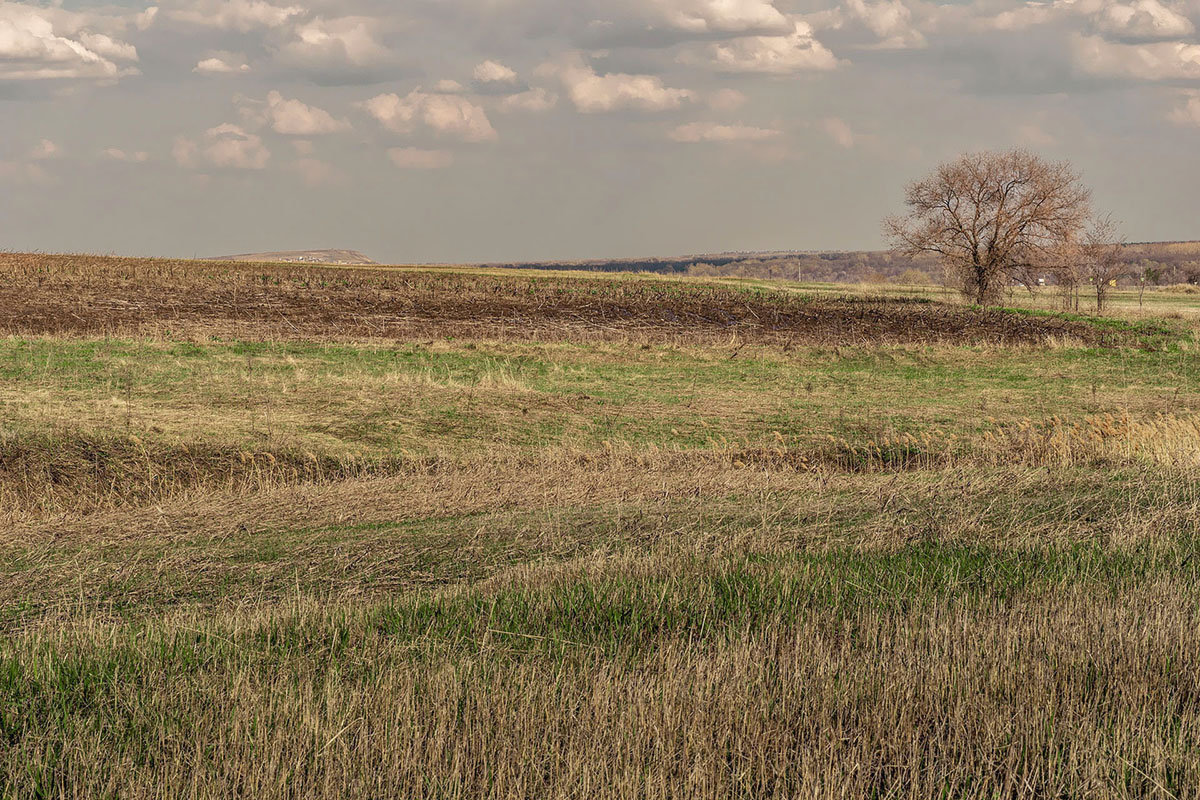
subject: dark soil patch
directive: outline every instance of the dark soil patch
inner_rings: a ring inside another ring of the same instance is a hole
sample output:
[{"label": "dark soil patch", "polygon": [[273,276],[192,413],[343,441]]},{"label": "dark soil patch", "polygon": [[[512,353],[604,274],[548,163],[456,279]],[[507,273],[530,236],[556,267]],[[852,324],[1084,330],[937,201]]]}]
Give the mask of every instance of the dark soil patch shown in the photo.
[{"label": "dark soil patch", "polygon": [[893,298],[826,298],[681,281],[492,275],[445,271],[415,272],[48,256],[0,255],[0,333],[19,335],[60,334],[160,334],[248,339],[419,339],[424,338],[717,340],[793,344],[947,343],[1040,344],[1052,338],[1070,338],[1092,346],[1117,345],[1135,339],[1122,331],[1102,330],[1083,321]]}]

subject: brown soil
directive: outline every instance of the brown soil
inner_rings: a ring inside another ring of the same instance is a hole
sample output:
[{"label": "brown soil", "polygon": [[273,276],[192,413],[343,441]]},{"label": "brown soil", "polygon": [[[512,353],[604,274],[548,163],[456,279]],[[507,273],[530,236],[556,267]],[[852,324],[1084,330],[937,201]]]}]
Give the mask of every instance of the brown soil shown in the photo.
[{"label": "brown soil", "polygon": [[783,344],[938,343],[1038,344],[1059,337],[1094,345],[1117,344],[1119,335],[1076,321],[902,299],[814,297],[684,281],[492,274],[439,270],[420,271],[303,267],[63,256],[0,254],[0,334],[27,335],[54,334],[212,336],[245,339],[418,339],[422,338],[587,339],[633,338],[663,340],[775,342]]}]

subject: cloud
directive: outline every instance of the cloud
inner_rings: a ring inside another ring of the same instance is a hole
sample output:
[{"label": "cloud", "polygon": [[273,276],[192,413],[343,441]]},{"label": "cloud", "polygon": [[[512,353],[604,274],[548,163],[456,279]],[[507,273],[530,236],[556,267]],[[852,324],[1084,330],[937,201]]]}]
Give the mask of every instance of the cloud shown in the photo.
[{"label": "cloud", "polygon": [[379,39],[383,22],[372,17],[349,16],[331,19],[317,18],[295,26],[290,40],[277,50],[276,58],[283,66],[289,66],[310,74],[338,78],[367,76],[373,78],[375,70],[394,61],[396,56]]},{"label": "cloud", "polygon": [[1113,43],[1098,36],[1076,35],[1069,41],[1075,68],[1086,76],[1145,81],[1200,80],[1200,45],[1186,42],[1171,42],[1136,44]]},{"label": "cloud", "polygon": [[539,74],[558,77],[576,109],[584,113],[595,113],[628,110],[655,112],[677,109],[685,102],[695,98],[694,93],[688,90],[666,87],[660,78],[648,75],[611,74],[599,75],[576,54],[557,64],[545,65],[539,69]]},{"label": "cloud", "polygon": [[989,16],[982,16],[968,20],[968,28],[974,32],[1001,31],[1019,31],[1043,24],[1063,14],[1060,6],[1039,2],[1028,2],[1015,8],[1005,10]]},{"label": "cloud", "polygon": [[61,154],[61,149],[56,143],[48,139],[43,139],[29,152],[29,159],[36,161],[58,158]]},{"label": "cloud", "polygon": [[1112,3],[1101,10],[1094,17],[1097,30],[1108,37],[1132,41],[1148,41],[1189,37],[1195,30],[1193,23],[1185,16],[1155,0],[1135,0],[1131,3]]},{"label": "cloud", "polygon": [[150,6],[142,11],[135,14],[132,20],[133,27],[140,31],[144,31],[150,28],[153,23],[157,18],[160,10],[159,6]]},{"label": "cloud", "polygon": [[527,112],[541,112],[553,108],[557,103],[557,95],[543,88],[538,87],[519,93],[507,96],[500,103],[500,110],[506,112],[522,111]]},{"label": "cloud", "polygon": [[677,30],[697,35],[717,33],[785,33],[791,28],[786,17],[770,0],[653,0],[646,4],[648,12],[656,14],[666,25]]},{"label": "cloud", "polygon": [[[335,118],[325,110],[306,104],[298,100],[284,98],[279,91],[272,90],[268,93],[266,102],[260,113],[259,119],[270,125],[271,129],[277,133],[290,136],[313,136],[330,134],[348,130],[352,127],[347,120]],[[243,99],[243,108],[247,110],[247,117],[255,119],[254,107]]]},{"label": "cloud", "polygon": [[0,160],[0,182],[7,182],[19,184],[32,184],[36,185],[52,183],[53,179],[40,164],[29,162]]},{"label": "cloud", "polygon": [[108,159],[119,162],[132,163],[143,163],[149,160],[149,153],[142,151],[129,152],[115,147],[111,147],[103,150],[103,155]]},{"label": "cloud", "polygon": [[133,45],[117,40],[106,34],[83,31],[79,37],[80,42],[93,52],[103,57],[116,61],[125,61],[134,62],[138,61],[138,54],[136,49]]},{"label": "cloud", "polygon": [[214,75],[241,73],[249,72],[251,68],[248,64],[243,62],[239,64],[240,59],[226,55],[210,57],[199,61],[192,71],[197,74]]},{"label": "cloud", "polygon": [[[751,73],[785,75],[808,71],[832,70],[837,67],[838,61],[834,54],[813,37],[811,25],[802,20],[796,20],[792,34],[784,36],[765,36],[745,37],[708,46],[707,59],[718,71],[732,73]],[[684,54],[684,60],[697,60],[695,56]]]},{"label": "cloud", "polygon": [[1185,94],[1182,104],[1171,111],[1168,115],[1169,120],[1179,125],[1200,127],[1200,91],[1190,91]]},{"label": "cloud", "polygon": [[857,138],[850,126],[842,119],[835,117],[829,117],[821,120],[821,127],[829,138],[842,149],[851,149],[855,146]]},{"label": "cloud", "polygon": [[488,60],[477,65],[474,70],[473,77],[477,82],[486,84],[491,83],[516,83],[518,74],[510,68],[496,61]]},{"label": "cloud", "polygon": [[199,142],[182,136],[175,140],[172,153],[177,163],[184,168],[198,169],[208,166],[227,169],[260,170],[265,168],[271,155],[259,136],[248,132],[234,124],[227,123],[209,129]]},{"label": "cloud", "polygon": [[744,142],[759,142],[777,137],[782,133],[778,130],[738,125],[723,125],[712,123],[698,122],[679,126],[670,133],[670,138],[677,142],[692,143],[710,142],[721,143]]},{"label": "cloud", "polygon": [[45,7],[0,1],[0,80],[97,79],[111,80],[138,73],[137,68],[128,65],[138,61],[138,54],[133,46],[93,29],[100,27],[121,28],[128,22],[123,16],[105,17],[67,12],[57,7]]},{"label": "cloud", "polygon": [[439,81],[434,87],[434,92],[442,94],[460,94],[466,91],[465,87],[457,81],[450,79],[444,79]]},{"label": "cloud", "polygon": [[774,0],[572,0],[572,12],[561,16],[566,33],[578,45],[589,48],[634,46],[663,47],[689,41],[726,39],[734,36],[787,34],[792,27],[788,17],[776,7]]},{"label": "cloud", "polygon": [[868,3],[864,0],[846,0],[845,11],[851,19],[863,25],[878,41],[872,46],[882,49],[905,49],[924,48],[927,43],[925,37],[913,24],[911,9],[901,0],[884,0],[880,2]]},{"label": "cloud", "polygon": [[307,13],[305,8],[298,6],[279,6],[260,0],[174,0],[167,13],[173,19],[196,26],[237,31],[245,33],[258,29],[270,29],[283,27],[293,20]]},{"label": "cloud", "polygon": [[406,148],[392,148],[388,150],[388,155],[393,164],[402,169],[413,169],[428,170],[445,168],[453,165],[454,159],[452,152],[441,150],[429,150],[410,147]]},{"label": "cloud", "polygon": [[497,135],[483,108],[460,96],[430,93],[416,89],[403,98],[395,94],[381,94],[360,105],[387,129],[400,134],[412,133],[419,125],[439,135],[447,136],[470,142],[490,141],[496,139]]},{"label": "cloud", "polygon": [[1108,41],[1131,43],[1159,41],[1185,38],[1195,33],[1195,26],[1185,14],[1157,0],[1133,0],[1129,2],[1115,2],[1111,0],[1054,0],[1050,2],[1028,2],[991,15],[964,17],[962,7],[950,12],[943,6],[933,17],[940,18],[942,27],[949,27],[948,23],[968,19],[966,30],[977,33],[991,31],[1018,31],[1056,23],[1062,30],[1103,36]]}]

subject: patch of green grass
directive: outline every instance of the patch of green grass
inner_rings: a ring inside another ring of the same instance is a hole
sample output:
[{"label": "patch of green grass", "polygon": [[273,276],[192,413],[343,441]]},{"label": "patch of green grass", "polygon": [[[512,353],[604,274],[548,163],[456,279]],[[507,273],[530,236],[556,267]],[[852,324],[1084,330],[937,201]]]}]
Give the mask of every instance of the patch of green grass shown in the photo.
[{"label": "patch of green grass", "polygon": [[1004,311],[1032,317],[1053,318],[1085,323],[1097,328],[1135,335],[1142,345],[1167,349],[1178,346],[1181,341],[1191,341],[1191,335],[1183,326],[1172,323],[1165,319],[1136,319],[1110,315],[1106,316],[1026,307],[1005,307]]},{"label": "patch of green grass", "polygon": [[0,430],[19,435],[47,431],[134,435],[140,438],[236,444],[253,450],[286,447],[375,458],[508,447],[532,450],[555,445],[598,447],[607,440],[662,447],[705,448],[718,441],[769,442],[780,432],[790,445],[809,446],[828,434],[868,437],[933,430],[969,434],[983,429],[987,418],[1013,421],[1128,411],[1135,416],[1200,408],[1200,361],[1189,351],[1055,348],[1046,350],[963,347],[893,347],[766,349],[753,352],[665,347],[629,348],[608,344],[439,343],[436,347],[226,343],[180,344],[142,340],[0,339]]}]

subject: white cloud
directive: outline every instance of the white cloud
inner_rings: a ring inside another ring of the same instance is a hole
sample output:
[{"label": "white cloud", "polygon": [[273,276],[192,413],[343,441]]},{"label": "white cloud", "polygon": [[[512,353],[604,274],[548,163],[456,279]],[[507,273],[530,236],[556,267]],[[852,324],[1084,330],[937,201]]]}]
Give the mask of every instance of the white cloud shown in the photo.
[{"label": "white cloud", "polygon": [[857,138],[850,126],[842,119],[835,117],[829,117],[821,120],[821,127],[833,142],[843,149],[850,149],[855,146]]},{"label": "white cloud", "polygon": [[813,37],[811,27],[806,21],[796,20],[792,34],[784,36],[767,36],[745,37],[711,45],[708,50],[708,60],[720,71],[734,73],[786,74],[814,70],[831,70],[837,66],[838,61],[834,54]]},{"label": "white cloud", "polygon": [[55,6],[47,7],[0,1],[0,80],[85,79],[114,79],[138,73],[137,69],[127,65],[139,60],[135,47],[94,30],[101,27],[119,28],[127,24],[124,17],[104,17],[67,12]]},{"label": "white cloud", "polygon": [[217,75],[249,72],[252,68],[246,63],[237,63],[240,59],[228,59],[228,57],[215,56],[200,60],[192,71],[199,74]]},{"label": "white cloud", "polygon": [[1155,0],[1135,0],[1131,3],[1112,3],[1101,10],[1094,17],[1098,31],[1110,37],[1137,40],[1175,39],[1191,35],[1195,29],[1191,21],[1185,16]]},{"label": "white cloud", "polygon": [[1168,119],[1175,123],[1180,125],[1200,127],[1200,91],[1191,91],[1186,93],[1182,104],[1169,113]]},{"label": "white cloud", "polygon": [[678,142],[690,143],[711,142],[720,143],[743,142],[757,142],[779,137],[781,131],[741,125],[722,125],[714,123],[697,122],[679,126],[670,133],[670,138]]},{"label": "white cloud", "polygon": [[557,104],[557,95],[543,88],[538,87],[519,93],[507,96],[500,102],[500,110],[507,112],[521,111],[530,112],[539,112],[549,110]]},{"label": "white cloud", "polygon": [[394,165],[403,169],[417,169],[428,170],[446,168],[453,164],[454,158],[452,152],[441,150],[430,150],[408,147],[410,148],[392,148],[388,150],[388,156]]},{"label": "white cloud", "polygon": [[879,40],[875,46],[881,49],[904,49],[921,48],[926,46],[925,36],[913,25],[911,9],[901,0],[883,0],[871,4],[863,0],[846,0],[845,9],[850,17],[860,23]]},{"label": "white cloud", "polygon": [[117,40],[106,34],[84,31],[79,34],[79,39],[87,48],[103,57],[116,61],[125,61],[134,62],[138,61],[138,54],[135,46]]},{"label": "white cloud", "polygon": [[132,21],[133,27],[140,31],[144,31],[150,28],[154,21],[156,20],[160,10],[159,6],[150,6],[145,9],[134,16]]},{"label": "white cloud", "polygon": [[296,26],[293,32],[293,39],[279,50],[278,56],[285,63],[300,67],[322,69],[340,65],[362,68],[378,65],[389,60],[393,53],[378,40],[379,20],[370,17],[349,16],[333,19],[317,18]]},{"label": "white cloud", "polygon": [[457,81],[450,79],[444,79],[439,81],[434,87],[434,92],[442,94],[460,94],[466,91],[464,86]]},{"label": "white cloud", "polygon": [[[308,105],[298,100],[284,98],[280,92],[272,90],[268,93],[265,106],[261,112],[261,118],[277,133],[290,136],[314,136],[340,132],[350,129],[350,123],[343,119],[337,119],[323,109]],[[253,108],[243,99],[243,108],[248,109],[250,118],[254,117]]]},{"label": "white cloud", "polygon": [[262,0],[174,0],[167,14],[173,19],[197,26],[238,31],[244,33],[257,29],[268,29],[279,28],[308,12],[301,6],[277,6]]},{"label": "white cloud", "polygon": [[460,96],[429,93],[416,89],[403,98],[395,94],[381,94],[363,103],[362,107],[388,130],[403,134],[412,133],[419,124],[437,134],[448,136],[471,142],[492,141],[498,137],[483,108]]},{"label": "white cloud", "polygon": [[[1064,26],[1103,36],[1106,40],[1130,43],[1159,41],[1189,37],[1195,32],[1195,26],[1186,14],[1158,0],[1132,0],[1128,2],[1109,0],[1052,0],[1048,2],[1031,1],[989,16],[981,16],[970,19],[967,29],[973,32],[999,31],[1018,31],[1057,22]],[[936,16],[962,19],[962,8],[952,14],[943,6]]]},{"label": "white cloud", "polygon": [[1075,35],[1071,40],[1071,50],[1076,69],[1088,76],[1149,81],[1200,80],[1200,45],[1184,42],[1170,42],[1139,44],[1127,44],[1110,42],[1100,37]]},{"label": "white cloud", "polygon": [[183,137],[176,138],[172,153],[178,165],[190,169],[197,169],[207,166],[231,169],[259,170],[265,167],[271,155],[259,136],[248,132],[236,125],[226,123],[207,130],[199,142]]},{"label": "white cloud", "polygon": [[772,0],[650,0],[647,10],[659,17],[666,25],[677,30],[698,35],[718,33],[782,33],[791,29],[786,16],[776,8]]},{"label": "white cloud", "polygon": [[114,161],[129,163],[143,163],[149,160],[149,153],[142,151],[136,151],[130,152],[114,147],[110,147],[103,150],[103,155],[107,158]]},{"label": "white cloud", "polygon": [[585,113],[596,113],[630,109],[651,112],[664,111],[678,108],[686,101],[694,99],[694,93],[688,90],[666,87],[660,78],[648,75],[611,74],[599,75],[576,54],[557,64],[546,65],[539,69],[539,74],[557,76],[566,89],[569,98],[578,110]]},{"label": "white cloud", "polygon": [[473,74],[474,79],[481,83],[516,83],[518,74],[510,68],[496,61],[488,60],[476,65]]}]

